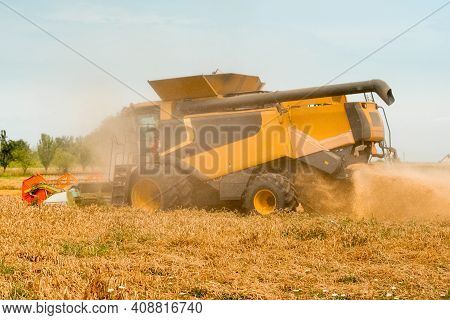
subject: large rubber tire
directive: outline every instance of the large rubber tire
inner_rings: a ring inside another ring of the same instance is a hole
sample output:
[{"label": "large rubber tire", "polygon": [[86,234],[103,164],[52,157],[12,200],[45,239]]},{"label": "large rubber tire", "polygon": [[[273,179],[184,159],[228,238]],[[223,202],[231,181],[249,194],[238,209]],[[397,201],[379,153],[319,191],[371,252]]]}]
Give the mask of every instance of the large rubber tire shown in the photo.
[{"label": "large rubber tire", "polygon": [[151,212],[158,210],[166,210],[181,207],[186,207],[192,204],[191,198],[193,189],[188,177],[187,176],[171,177],[153,177],[141,176],[134,179],[130,192],[130,201],[132,206],[144,209]]},{"label": "large rubber tire", "polygon": [[[254,177],[250,182],[243,197],[243,208],[248,212],[255,212],[264,215],[272,213],[278,210],[283,210],[294,211],[297,207],[299,203],[297,193],[293,182],[287,177],[283,175],[275,173],[264,173]],[[263,201],[259,201],[260,197]],[[258,203],[263,203],[259,205]]]}]

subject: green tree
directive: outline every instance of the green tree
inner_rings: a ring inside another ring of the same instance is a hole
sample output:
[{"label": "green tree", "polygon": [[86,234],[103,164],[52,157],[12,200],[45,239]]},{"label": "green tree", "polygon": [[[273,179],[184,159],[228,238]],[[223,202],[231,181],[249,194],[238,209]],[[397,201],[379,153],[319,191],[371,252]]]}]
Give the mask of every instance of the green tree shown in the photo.
[{"label": "green tree", "polygon": [[33,163],[33,153],[28,143],[23,140],[16,140],[18,141],[14,141],[13,156],[14,160],[20,165],[23,170],[23,173],[26,173],[26,171]]},{"label": "green tree", "polygon": [[1,130],[0,135],[0,164],[3,169],[4,173],[9,164],[13,159],[13,155],[14,143],[12,140],[7,139],[6,132],[5,130]]},{"label": "green tree", "polygon": [[81,137],[78,137],[76,141],[77,147],[78,161],[81,166],[83,171],[85,171],[86,167],[87,167],[92,164],[93,160],[93,157],[91,149],[88,145],[86,139]]},{"label": "green tree", "polygon": [[68,172],[69,169],[73,166],[76,161],[76,155],[73,153],[63,149],[64,148],[57,148],[55,154],[53,163],[57,166],[60,171],[64,172]]},{"label": "green tree", "polygon": [[37,149],[39,158],[41,162],[45,169],[46,173],[50,165],[55,155],[56,150],[57,146],[55,140],[51,137],[48,135],[44,133],[41,134],[41,138],[39,141]]},{"label": "green tree", "polygon": [[79,154],[78,145],[74,137],[70,136],[62,136],[60,137],[56,137],[55,140],[56,147],[57,149],[55,154],[54,163],[60,171],[67,172],[70,168],[74,166],[75,162],[79,159]]},{"label": "green tree", "polygon": [[66,151],[76,153],[77,151],[77,144],[74,137],[70,136],[60,136],[62,137],[57,137],[56,136],[55,141],[57,148]]}]

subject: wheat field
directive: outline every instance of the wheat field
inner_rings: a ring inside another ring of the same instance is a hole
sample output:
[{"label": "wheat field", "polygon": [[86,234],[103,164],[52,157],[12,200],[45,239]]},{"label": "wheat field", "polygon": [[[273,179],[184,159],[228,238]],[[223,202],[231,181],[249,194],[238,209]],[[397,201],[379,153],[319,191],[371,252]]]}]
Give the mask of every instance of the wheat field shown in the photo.
[{"label": "wheat field", "polygon": [[265,217],[254,215],[245,216],[237,212],[184,209],[150,214],[133,208],[89,207],[26,207],[16,196],[0,196],[0,294],[2,299],[274,299],[449,299],[450,222],[440,220],[424,224],[417,221],[398,222],[356,218],[335,214],[282,213]]}]

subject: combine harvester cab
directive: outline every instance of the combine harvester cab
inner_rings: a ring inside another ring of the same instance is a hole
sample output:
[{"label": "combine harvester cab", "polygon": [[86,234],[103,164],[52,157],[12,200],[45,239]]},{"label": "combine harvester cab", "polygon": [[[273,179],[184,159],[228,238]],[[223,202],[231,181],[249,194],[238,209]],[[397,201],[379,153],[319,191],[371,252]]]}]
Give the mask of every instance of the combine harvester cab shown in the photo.
[{"label": "combine harvester cab", "polygon": [[[344,180],[350,178],[349,166],[359,163],[368,163],[372,157],[389,159],[397,157],[394,149],[386,143],[381,107],[374,102],[373,91],[389,106],[395,101],[391,89],[383,80],[375,80],[274,92],[262,91],[263,84],[258,77],[236,74],[213,74],[152,81],[148,81],[162,100],[157,103],[143,103],[132,105],[123,112],[135,118],[138,156],[132,165],[117,167],[113,181],[112,202],[118,204],[130,203],[134,206],[152,211],[183,206],[212,206],[233,204],[242,206],[246,211],[255,211],[261,214],[268,214],[278,210],[295,210],[303,201],[302,196],[309,187],[302,175],[324,175],[333,180]],[[366,98],[364,102],[348,102],[346,95],[364,93]],[[297,185],[300,176],[302,185]]]}]

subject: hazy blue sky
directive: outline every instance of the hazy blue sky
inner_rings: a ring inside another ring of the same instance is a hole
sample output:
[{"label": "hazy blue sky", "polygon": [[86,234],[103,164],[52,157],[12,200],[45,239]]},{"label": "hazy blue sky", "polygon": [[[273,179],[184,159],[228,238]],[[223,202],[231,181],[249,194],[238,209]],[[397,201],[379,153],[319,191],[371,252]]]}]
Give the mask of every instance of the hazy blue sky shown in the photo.
[{"label": "hazy blue sky", "polygon": [[[2,0],[12,6],[151,99],[158,99],[145,80],[212,72],[217,68],[224,72],[258,74],[266,84],[266,89],[285,89],[321,85],[446,2],[443,1],[168,1],[46,1]],[[0,128],[6,129],[10,137],[26,139],[35,145],[41,132],[57,135],[82,135],[95,128],[105,116],[116,113],[125,105],[144,100],[80,58],[0,4]],[[437,161],[450,151],[450,4],[442,10],[340,78],[334,83],[381,78],[391,84],[397,102],[387,109],[395,145],[408,160],[423,161]]]}]

